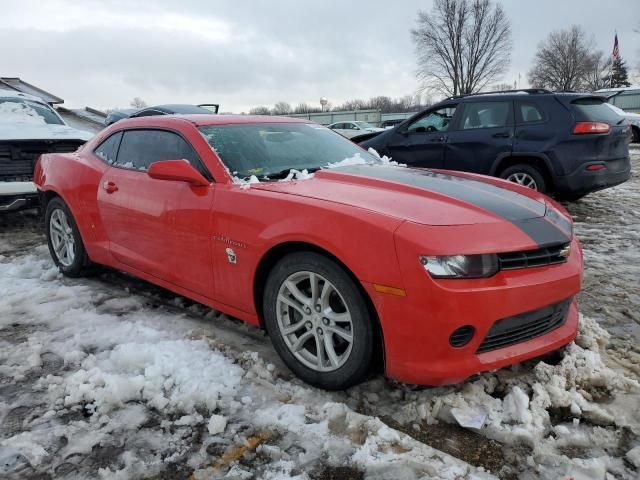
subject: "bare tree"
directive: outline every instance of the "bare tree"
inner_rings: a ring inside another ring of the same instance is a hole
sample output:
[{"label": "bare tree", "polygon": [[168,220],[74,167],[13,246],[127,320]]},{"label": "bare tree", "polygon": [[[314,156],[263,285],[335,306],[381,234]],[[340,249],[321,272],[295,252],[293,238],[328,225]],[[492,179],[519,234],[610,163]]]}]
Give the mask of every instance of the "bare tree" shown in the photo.
[{"label": "bare tree", "polygon": [[249,110],[249,114],[252,115],[270,115],[271,113],[270,109],[268,107],[264,106],[257,106],[259,107],[254,107]]},{"label": "bare tree", "polygon": [[286,102],[280,101],[275,104],[271,112],[274,115],[286,115],[292,113],[292,108],[290,104]]},{"label": "bare tree", "polygon": [[297,105],[294,110],[293,113],[299,114],[312,113],[317,113],[322,111],[319,107],[314,107],[307,104],[303,102]]},{"label": "bare tree", "polygon": [[336,107],[334,107],[334,111],[345,111],[364,110],[369,108],[367,102],[361,99],[354,99],[352,100],[347,100],[342,104]]},{"label": "bare tree", "polygon": [[591,55],[589,66],[584,79],[584,88],[589,91],[595,91],[610,86],[610,77],[612,65],[611,57],[607,56],[606,57],[602,51],[597,51]]},{"label": "bare tree", "polygon": [[418,11],[418,27],[411,32],[418,59],[418,76],[424,89],[451,95],[463,94],[477,92],[500,77],[508,68],[512,46],[510,21],[499,3],[494,6],[490,0],[435,0],[431,13]]},{"label": "bare tree", "polygon": [[140,97],[136,97],[131,100],[130,105],[132,107],[140,109],[140,108],[144,108],[148,106],[146,102],[141,98]]},{"label": "bare tree", "polygon": [[593,41],[587,38],[585,31],[577,25],[573,25],[569,30],[560,30],[550,33],[546,40],[540,43],[534,59],[534,64],[528,75],[529,81],[534,87],[543,88],[549,88],[553,90],[586,90],[586,80],[592,67],[593,59]]}]

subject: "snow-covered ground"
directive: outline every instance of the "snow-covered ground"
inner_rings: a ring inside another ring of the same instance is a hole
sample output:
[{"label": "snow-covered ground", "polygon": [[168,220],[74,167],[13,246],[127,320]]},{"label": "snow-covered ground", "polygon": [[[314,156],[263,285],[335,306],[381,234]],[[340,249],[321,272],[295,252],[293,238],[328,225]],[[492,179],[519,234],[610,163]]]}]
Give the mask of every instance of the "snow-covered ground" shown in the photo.
[{"label": "snow-covered ground", "polygon": [[[597,193],[569,206],[586,253],[585,291],[581,296],[582,324],[578,340],[556,355],[476,377],[456,387],[416,390],[377,378],[346,392],[330,393],[310,388],[294,378],[281,363],[263,333],[192,302],[118,272],[106,271],[91,278],[72,280],[61,277],[52,265],[35,215],[27,213],[0,216],[0,478],[227,478],[372,479],[462,478],[635,479],[640,475],[640,388],[639,381],[640,295],[640,180],[636,177],[622,186]],[[634,169],[640,168],[640,150],[633,149]]]}]

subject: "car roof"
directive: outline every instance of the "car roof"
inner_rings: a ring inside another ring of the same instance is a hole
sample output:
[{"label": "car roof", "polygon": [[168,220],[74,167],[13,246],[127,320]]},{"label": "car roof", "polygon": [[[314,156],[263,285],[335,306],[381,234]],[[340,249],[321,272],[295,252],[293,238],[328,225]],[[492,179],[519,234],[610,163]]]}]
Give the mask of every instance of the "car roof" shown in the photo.
[{"label": "car roof", "polygon": [[211,111],[199,106],[188,104],[166,104],[154,106],[145,107],[135,112],[138,113],[150,110],[155,110],[163,112],[169,114],[183,114],[206,113],[210,113]]},{"label": "car roof", "polygon": [[118,121],[118,125],[135,127],[154,126],[170,126],[176,122],[182,122],[187,121],[198,127],[203,126],[225,125],[232,124],[253,124],[276,123],[305,123],[310,124],[315,122],[302,118],[295,118],[275,116],[247,115],[221,115],[210,113],[206,114],[170,115],[164,115],[129,118]]}]

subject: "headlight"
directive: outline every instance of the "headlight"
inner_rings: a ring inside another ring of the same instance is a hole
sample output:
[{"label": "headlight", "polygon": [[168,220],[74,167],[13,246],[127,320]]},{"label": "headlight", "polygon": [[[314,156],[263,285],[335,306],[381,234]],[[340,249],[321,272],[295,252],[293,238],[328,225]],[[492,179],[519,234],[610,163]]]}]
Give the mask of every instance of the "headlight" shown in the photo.
[{"label": "headlight", "polygon": [[499,269],[498,257],[494,254],[480,254],[476,255],[431,256],[419,256],[419,259],[427,272],[434,278],[476,278],[489,277],[495,274]]}]

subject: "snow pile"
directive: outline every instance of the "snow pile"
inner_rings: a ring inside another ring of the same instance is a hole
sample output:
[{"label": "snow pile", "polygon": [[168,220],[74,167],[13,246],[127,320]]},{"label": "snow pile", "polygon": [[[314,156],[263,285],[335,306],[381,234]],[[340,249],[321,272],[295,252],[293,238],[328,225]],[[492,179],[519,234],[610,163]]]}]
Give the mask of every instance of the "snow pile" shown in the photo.
[{"label": "snow pile", "polygon": [[257,176],[253,175],[249,177],[245,177],[243,178],[239,177],[234,174],[232,178],[233,183],[240,185],[241,185],[241,188],[246,189],[250,188],[250,184],[260,183],[260,181]]},{"label": "snow pile", "polygon": [[[577,478],[604,479],[606,472],[626,478],[632,477],[622,458],[626,454],[632,464],[638,453],[623,443],[624,429],[632,430],[636,436],[640,435],[640,421],[627,413],[631,409],[635,412],[640,402],[640,385],[637,380],[607,366],[601,355],[601,350],[606,346],[609,334],[592,319],[583,316],[576,341],[566,347],[563,358],[556,364],[534,362],[480,375],[475,379],[458,386],[407,393],[405,403],[389,398],[388,411],[400,423],[424,422],[428,424],[441,422],[457,424],[477,431],[487,437],[508,445],[525,445],[530,451],[527,457],[528,465],[522,465],[519,474],[532,469],[542,479],[558,479],[565,475]],[[577,450],[584,453],[569,458],[565,452]]]},{"label": "snow pile", "polygon": [[415,441],[369,417],[355,413],[343,403],[333,401],[334,395],[280,378],[289,374],[255,352],[245,351],[253,334],[256,348],[276,358],[263,336],[243,326],[230,330],[214,312],[194,319],[188,313],[208,309],[187,307],[173,297],[161,308],[147,306],[152,299],[131,295],[127,289],[98,279],[63,279],[50,261],[46,246],[41,246],[31,255],[0,261],[0,385],[0,473],[26,479],[38,474],[77,478],[145,478],[162,475],[174,478],[248,478],[310,478],[305,472],[331,465],[354,465],[365,472],[404,472],[411,478],[428,471],[438,478],[492,478],[467,464]]},{"label": "snow pile", "polygon": [[366,159],[361,156],[360,153],[355,153],[352,157],[346,158],[338,162],[328,164],[325,168],[329,168],[329,169],[342,167],[356,165],[370,165],[386,167],[391,166],[397,166],[406,167],[406,164],[401,164],[388,158],[386,155],[381,157],[375,149],[369,147],[368,152],[375,158],[371,159]]},{"label": "snow pile", "polygon": [[16,102],[6,101],[4,102],[0,102],[0,123],[42,125],[46,124],[45,119],[41,116],[31,107],[25,103],[21,102]]}]

